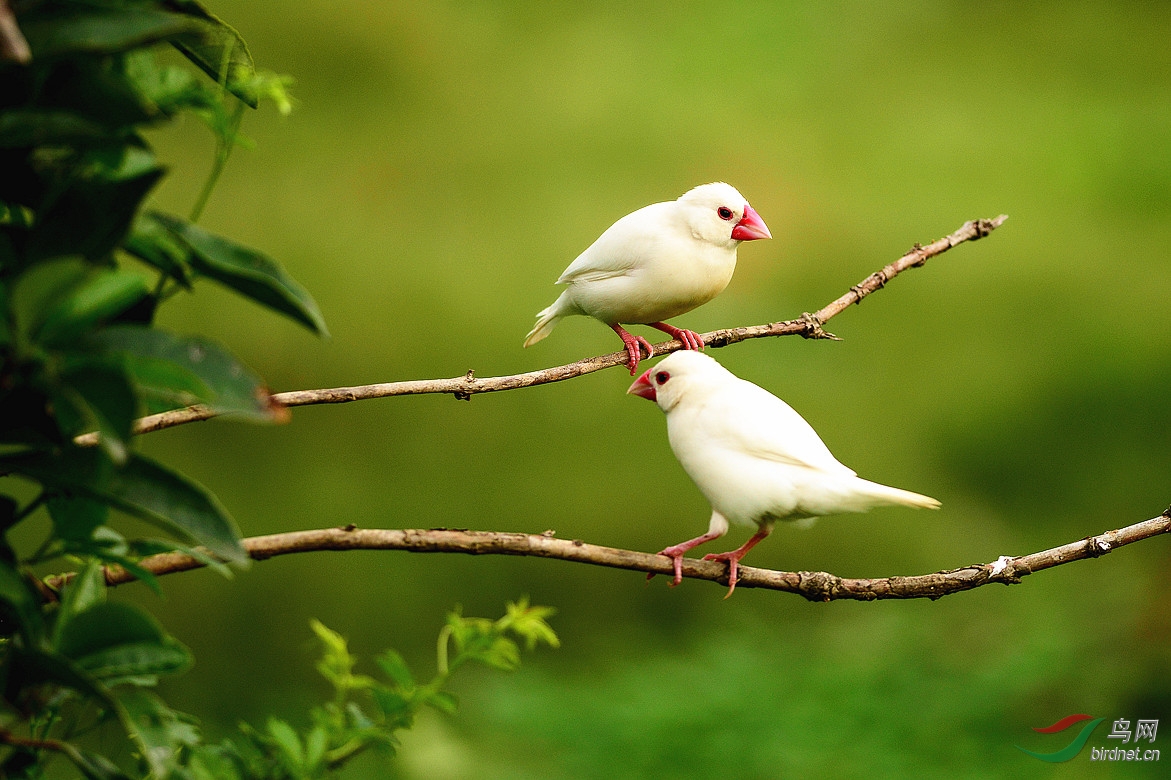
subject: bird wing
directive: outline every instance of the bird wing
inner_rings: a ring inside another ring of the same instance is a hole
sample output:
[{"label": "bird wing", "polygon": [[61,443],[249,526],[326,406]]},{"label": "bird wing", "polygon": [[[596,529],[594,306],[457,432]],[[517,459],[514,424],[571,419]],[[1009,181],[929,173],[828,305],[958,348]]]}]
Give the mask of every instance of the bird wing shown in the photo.
[{"label": "bird wing", "polygon": [[628,275],[637,268],[642,260],[656,253],[656,248],[668,234],[664,232],[663,207],[671,204],[661,203],[648,206],[625,216],[611,226],[570,264],[557,280],[558,284],[594,281]]},{"label": "bird wing", "polygon": [[853,475],[853,471],[836,460],[813,428],[784,401],[752,383],[738,379],[715,398],[704,416],[712,438],[723,446],[750,456],[792,466]]}]

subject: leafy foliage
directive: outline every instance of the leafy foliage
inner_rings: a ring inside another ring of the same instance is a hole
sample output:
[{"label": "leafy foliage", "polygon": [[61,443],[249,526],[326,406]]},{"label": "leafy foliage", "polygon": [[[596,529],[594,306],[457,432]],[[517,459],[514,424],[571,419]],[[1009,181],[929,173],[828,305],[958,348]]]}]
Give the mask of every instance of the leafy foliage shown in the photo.
[{"label": "leafy foliage", "polygon": [[[136,564],[141,556],[174,549],[239,564],[247,561],[235,523],[216,498],[189,478],[132,451],[133,420],[142,414],[199,403],[254,421],[281,422],[287,413],[271,402],[261,379],[218,344],[154,327],[155,313],[166,300],[208,278],[321,335],[327,330],[313,298],[271,258],[193,224],[235,144],[243,108],[269,98],[288,112],[287,79],[257,71],[240,35],[194,0],[18,0],[9,4],[32,54],[0,65],[0,475],[6,478],[0,500],[0,741],[0,776],[40,777],[46,756],[63,756],[88,778],[124,777],[112,760],[76,746],[75,737],[109,722],[117,724],[150,774],[169,777],[182,750],[198,743],[198,731],[149,690],[159,677],[184,670],[192,661],[189,651],[140,608],[107,601],[100,564],[118,563],[158,589],[153,577]],[[217,139],[216,164],[190,219],[144,210],[144,203],[165,172],[141,132],[187,111],[202,119]],[[30,573],[30,565],[67,555],[83,568],[61,594],[53,594]],[[51,530],[36,551],[22,554],[8,542],[8,531],[40,511],[48,514]],[[110,525],[120,512],[139,518],[163,531],[164,539],[127,539]],[[167,45],[181,52],[193,66],[161,65],[155,56]],[[99,447],[80,446],[77,435],[97,431]]]},{"label": "leafy foliage", "polygon": [[[323,649],[317,668],[333,689],[333,699],[311,710],[309,728],[299,731],[283,719],[269,718],[263,731],[247,725],[241,726],[243,740],[190,750],[186,761],[193,768],[214,773],[195,777],[238,778],[322,778],[358,754],[372,749],[392,756],[397,746],[395,732],[410,728],[422,707],[431,707],[449,715],[457,709],[456,697],[444,689],[454,669],[471,661],[511,672],[519,665],[518,638],[531,650],[540,642],[555,648],[560,643],[546,620],[553,612],[552,608],[528,605],[527,598],[507,605],[506,615],[497,620],[462,617],[458,611],[450,613],[438,641],[436,674],[426,684],[418,681],[401,655],[392,649],[385,650],[376,660],[384,680],[354,672],[356,661],[343,637],[315,620],[310,624]],[[449,642],[455,645],[454,653],[448,661]]]}]

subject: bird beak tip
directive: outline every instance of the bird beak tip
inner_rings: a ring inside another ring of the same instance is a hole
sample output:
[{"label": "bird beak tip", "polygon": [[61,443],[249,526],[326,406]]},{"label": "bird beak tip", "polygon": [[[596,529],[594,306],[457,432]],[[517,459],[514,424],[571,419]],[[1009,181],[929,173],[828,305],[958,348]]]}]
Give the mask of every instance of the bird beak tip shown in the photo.
[{"label": "bird beak tip", "polygon": [[771,239],[772,235],[762,218],[750,205],[746,203],[743,216],[733,229],[731,238],[742,241],[746,240]]},{"label": "bird beak tip", "polygon": [[653,401],[657,401],[657,395],[654,387],[650,379],[651,369],[648,369],[633,382],[628,389],[626,394],[631,394]]}]

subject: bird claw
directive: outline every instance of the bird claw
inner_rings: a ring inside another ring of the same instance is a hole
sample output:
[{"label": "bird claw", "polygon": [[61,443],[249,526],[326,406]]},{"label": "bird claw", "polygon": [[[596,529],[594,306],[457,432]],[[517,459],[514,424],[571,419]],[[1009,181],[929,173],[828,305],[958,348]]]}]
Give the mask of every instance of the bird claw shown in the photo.
[{"label": "bird claw", "polygon": [[[673,565],[673,578],[668,586],[673,588],[679,585],[682,581],[682,560],[685,552],[669,547],[659,552],[658,554],[671,558]],[[655,576],[656,572],[649,572],[646,577],[647,582]]]},{"label": "bird claw", "polygon": [[731,552],[706,554],[702,560],[719,561],[724,561],[728,563],[729,569],[728,579],[729,587],[728,591],[724,598],[726,599],[730,597],[734,591],[738,580],[738,563],[741,556],[736,554],[738,551]]},{"label": "bird claw", "polygon": [[653,347],[645,338],[632,334],[616,323],[610,327],[620,336],[625,346],[628,358],[626,364],[632,377],[636,374],[638,364],[642,358],[640,350],[645,349],[648,359],[654,355]]},{"label": "bird claw", "polygon": [[705,348],[705,343],[699,333],[690,330],[677,328],[664,322],[649,323],[649,325],[668,334],[682,343],[684,349],[697,351],[701,351]]}]

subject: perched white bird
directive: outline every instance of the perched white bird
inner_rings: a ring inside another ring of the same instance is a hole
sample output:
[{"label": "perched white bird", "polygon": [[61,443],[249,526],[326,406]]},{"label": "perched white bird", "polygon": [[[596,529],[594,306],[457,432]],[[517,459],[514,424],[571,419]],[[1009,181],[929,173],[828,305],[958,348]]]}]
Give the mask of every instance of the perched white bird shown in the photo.
[{"label": "perched white bird", "polygon": [[725,535],[730,523],[758,526],[756,534],[735,551],[704,556],[705,560],[721,560],[729,563],[729,596],[735,588],[740,558],[770,533],[775,523],[849,512],[863,512],[877,506],[898,505],[920,508],[937,508],[941,505],[934,498],[864,480],[834,458],[812,427],[785,402],[758,386],[735,376],[713,359],[700,353],[677,351],[637,378],[627,392],[656,402],[666,414],[669,442],[676,457],[713,507],[708,533],[659,552],[674,560],[674,586],[681,581],[681,559],[691,548]]},{"label": "perched white bird", "polygon": [[552,305],[538,313],[536,324],[524,341],[525,348],[545,338],[561,318],[572,315],[591,315],[611,327],[624,341],[632,376],[640,359],[640,344],[650,356],[654,353],[648,340],[625,331],[621,324],[644,324],[668,333],[693,351],[704,348],[699,334],[663,322],[710,301],[728,285],[735,268],[737,247],[741,241],[772,238],[766,224],[736,189],[725,183],[710,183],[695,187],[674,201],[651,204],[618,220],[568,266],[556,282],[567,287]]}]

